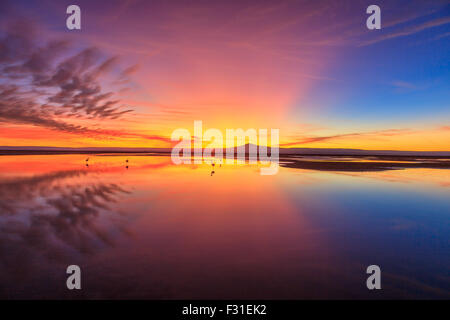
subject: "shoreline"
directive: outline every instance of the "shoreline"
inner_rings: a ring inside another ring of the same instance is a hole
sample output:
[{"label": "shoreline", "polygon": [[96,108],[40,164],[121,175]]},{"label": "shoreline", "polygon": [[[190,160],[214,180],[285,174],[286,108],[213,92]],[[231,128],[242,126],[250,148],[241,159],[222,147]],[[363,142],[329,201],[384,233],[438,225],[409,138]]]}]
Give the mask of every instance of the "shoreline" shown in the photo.
[{"label": "shoreline", "polygon": [[[353,155],[313,154],[292,155],[280,154],[279,159],[279,166],[287,168],[301,169],[323,171],[337,171],[358,172],[395,170],[415,168],[444,169],[450,169],[450,156],[412,156],[410,155],[400,156]],[[119,156],[123,155],[134,156],[170,156],[171,152],[133,152],[113,151],[103,152],[83,150],[78,151],[48,150],[0,150],[0,156],[52,155],[67,155],[86,154],[104,156]],[[249,155],[246,154],[245,160],[249,160]],[[349,159],[351,160],[340,160],[341,158]],[[308,159],[308,157],[314,157],[314,159]]]}]

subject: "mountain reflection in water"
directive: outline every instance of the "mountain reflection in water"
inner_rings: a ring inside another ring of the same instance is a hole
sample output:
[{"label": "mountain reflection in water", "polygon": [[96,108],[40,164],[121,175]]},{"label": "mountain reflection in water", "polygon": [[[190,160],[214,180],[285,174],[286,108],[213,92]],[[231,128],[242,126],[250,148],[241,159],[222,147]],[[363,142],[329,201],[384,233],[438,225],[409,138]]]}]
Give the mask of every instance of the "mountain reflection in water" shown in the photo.
[{"label": "mountain reflection in water", "polygon": [[[361,172],[333,172],[283,167],[273,176],[260,176],[258,166],[241,163],[212,167],[211,163],[174,166],[169,156],[107,155],[90,155],[88,167],[83,155],[0,156],[0,298],[117,298],[171,299],[206,298],[289,299],[314,298],[449,298],[450,279],[448,245],[450,241],[450,177],[448,169],[409,168],[401,170]],[[82,272],[82,291],[70,291],[65,288],[66,267],[71,264],[80,265]],[[370,264],[380,265],[382,272],[382,290],[375,292],[367,290],[365,269]]]}]

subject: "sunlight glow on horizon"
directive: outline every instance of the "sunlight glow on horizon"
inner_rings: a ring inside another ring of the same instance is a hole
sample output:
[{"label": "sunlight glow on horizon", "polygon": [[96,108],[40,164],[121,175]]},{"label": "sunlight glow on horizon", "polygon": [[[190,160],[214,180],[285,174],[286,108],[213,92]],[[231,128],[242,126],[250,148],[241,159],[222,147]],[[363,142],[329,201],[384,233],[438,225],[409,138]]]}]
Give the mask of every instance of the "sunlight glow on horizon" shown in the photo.
[{"label": "sunlight glow on horizon", "polygon": [[[113,1],[108,8],[88,1],[79,1],[84,13],[82,32],[70,32],[58,26],[56,17],[64,7],[64,3],[54,3],[44,8],[31,7],[26,13],[39,23],[39,42],[65,38],[72,46],[70,53],[75,54],[91,46],[120,62],[109,69],[120,79],[105,75],[101,82],[103,92],[112,92],[111,100],[133,111],[117,118],[71,115],[61,115],[57,119],[71,125],[71,129],[62,129],[44,121],[27,124],[28,119],[17,120],[0,117],[0,146],[113,147],[172,147],[170,136],[175,129],[184,128],[193,132],[193,121],[202,120],[206,128],[216,128],[225,134],[226,129],[280,129],[280,147],[345,148],[384,150],[450,151],[449,106],[450,97],[446,83],[450,76],[448,66],[448,38],[437,38],[448,30],[448,24],[440,25],[426,31],[435,32],[429,41],[423,39],[425,32],[386,41],[377,36],[393,33],[392,29],[409,27],[422,12],[423,4],[413,1],[411,8],[403,12],[394,4],[383,4],[390,11],[382,18],[387,27],[378,33],[367,31],[361,22],[364,17],[364,0],[351,6],[341,6],[331,2],[289,2],[269,3],[253,2],[231,3],[226,1],[187,5],[182,2],[127,3],[124,7]],[[438,2],[432,4],[436,14],[426,18],[438,20],[447,7]],[[2,25],[0,31],[1,36],[6,27]],[[405,21],[398,26],[396,20]],[[39,14],[45,9],[47,14]]]}]

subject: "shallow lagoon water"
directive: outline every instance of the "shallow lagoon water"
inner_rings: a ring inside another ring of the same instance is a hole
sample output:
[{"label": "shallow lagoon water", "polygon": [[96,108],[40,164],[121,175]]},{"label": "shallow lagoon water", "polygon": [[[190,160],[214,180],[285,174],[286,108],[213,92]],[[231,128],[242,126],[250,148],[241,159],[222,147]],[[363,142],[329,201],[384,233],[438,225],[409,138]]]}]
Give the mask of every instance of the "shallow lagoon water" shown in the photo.
[{"label": "shallow lagoon water", "polygon": [[[211,164],[174,166],[169,156],[107,155],[90,155],[87,167],[84,155],[22,155],[0,157],[0,298],[123,299],[233,299],[450,298],[450,169],[409,169],[374,172],[328,172],[280,167],[277,175],[261,176],[258,165],[240,164],[215,166],[213,176]],[[366,267],[372,264],[380,265],[382,273],[382,290],[370,291],[366,288]],[[70,291],[66,288],[66,266],[79,265],[82,271],[82,289]]]}]

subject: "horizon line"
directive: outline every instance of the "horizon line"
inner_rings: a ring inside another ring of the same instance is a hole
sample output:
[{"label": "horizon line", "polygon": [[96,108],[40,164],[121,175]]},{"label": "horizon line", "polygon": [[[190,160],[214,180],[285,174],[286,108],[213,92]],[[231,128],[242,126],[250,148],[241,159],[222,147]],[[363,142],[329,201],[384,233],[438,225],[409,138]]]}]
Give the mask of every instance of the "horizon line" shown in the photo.
[{"label": "horizon line", "polygon": [[[285,154],[307,154],[308,151],[309,154],[338,155],[404,155],[413,156],[417,155],[450,156],[450,151],[444,150],[425,151],[413,150],[397,150],[375,149],[343,148],[322,148],[300,147],[279,147],[280,153]],[[52,152],[89,152],[93,153],[98,152],[115,152],[119,153],[142,152],[153,152],[168,153],[173,148],[169,147],[66,147],[44,146],[0,146],[0,152],[40,152]],[[248,142],[247,144],[238,146],[230,147],[233,148],[246,147],[250,145]],[[202,150],[209,149],[213,150],[217,148],[202,147]],[[268,146],[267,149],[271,150],[272,147]],[[226,147],[221,148],[224,150],[229,149]],[[253,145],[259,148],[261,146],[252,144]],[[246,149],[245,151],[246,155],[248,153]],[[191,148],[189,149],[193,150],[196,148]],[[290,151],[294,153],[289,153]]]}]

